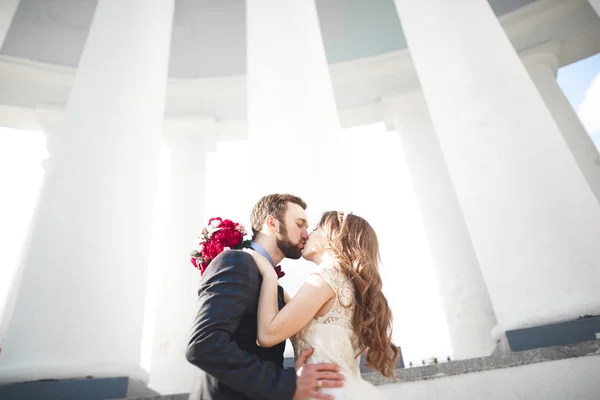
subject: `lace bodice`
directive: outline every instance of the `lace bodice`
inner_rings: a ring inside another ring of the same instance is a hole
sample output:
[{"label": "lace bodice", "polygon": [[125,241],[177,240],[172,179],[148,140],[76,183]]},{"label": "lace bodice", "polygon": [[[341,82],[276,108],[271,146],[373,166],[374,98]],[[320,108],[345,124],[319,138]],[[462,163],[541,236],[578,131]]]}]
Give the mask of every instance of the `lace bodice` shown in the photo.
[{"label": "lace bodice", "polygon": [[315,350],[309,361],[310,363],[329,362],[339,365],[346,374],[360,376],[358,350],[355,344],[355,336],[352,326],[352,322],[354,306],[354,287],[351,281],[332,263],[319,266],[315,273],[321,275],[326,282],[330,285],[335,295],[332,307],[325,315],[315,318],[291,339],[296,357],[303,350],[310,348]]},{"label": "lace bodice", "polygon": [[335,265],[320,266],[316,273],[322,276],[327,283],[329,284],[336,295],[331,310],[324,315],[316,319],[317,323],[332,324],[352,329],[352,325],[354,294],[354,288],[352,284],[343,273]]}]

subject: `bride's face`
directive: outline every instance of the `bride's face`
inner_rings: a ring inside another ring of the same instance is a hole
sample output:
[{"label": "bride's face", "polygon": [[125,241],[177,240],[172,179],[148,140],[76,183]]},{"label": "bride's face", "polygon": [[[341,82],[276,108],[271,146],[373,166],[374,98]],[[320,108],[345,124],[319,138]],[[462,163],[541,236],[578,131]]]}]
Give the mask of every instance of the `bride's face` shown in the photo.
[{"label": "bride's face", "polygon": [[321,227],[317,227],[309,236],[308,240],[305,245],[302,253],[302,257],[307,260],[312,262],[319,263],[321,257],[324,251],[326,238],[323,230]]}]

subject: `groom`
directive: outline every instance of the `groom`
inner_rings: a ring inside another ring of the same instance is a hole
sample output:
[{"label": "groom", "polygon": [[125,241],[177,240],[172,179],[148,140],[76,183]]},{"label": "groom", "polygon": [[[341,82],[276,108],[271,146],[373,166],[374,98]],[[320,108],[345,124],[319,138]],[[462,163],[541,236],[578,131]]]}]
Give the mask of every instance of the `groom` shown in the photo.
[{"label": "groom", "polygon": [[[262,278],[251,255],[242,251],[229,250],[222,253],[212,261],[201,278],[198,301],[198,309],[186,355],[188,361],[202,370],[199,385],[193,392],[197,392],[201,400],[259,399],[284,400],[313,398],[322,399],[334,399],[316,390],[320,387],[341,387],[343,378],[337,366],[329,364],[305,364],[313,350],[306,351],[300,354],[294,368],[283,368],[284,342],[268,349],[257,346],[257,310]],[[307,229],[306,204],[300,197],[287,194],[273,194],[262,197],[253,208],[251,215],[251,224],[254,237],[252,247],[272,262],[274,267],[284,258],[299,259],[308,237]],[[279,309],[285,305],[285,293],[280,285],[279,290]]]}]

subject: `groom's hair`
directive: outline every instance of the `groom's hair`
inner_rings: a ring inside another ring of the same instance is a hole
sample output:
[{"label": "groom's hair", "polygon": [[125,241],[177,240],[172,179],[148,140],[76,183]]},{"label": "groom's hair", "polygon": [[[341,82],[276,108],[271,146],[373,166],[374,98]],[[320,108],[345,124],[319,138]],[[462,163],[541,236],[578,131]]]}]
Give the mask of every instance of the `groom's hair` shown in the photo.
[{"label": "groom's hair", "polygon": [[289,194],[271,194],[262,197],[254,206],[251,213],[250,220],[254,238],[255,238],[261,229],[266,218],[270,215],[282,222],[287,209],[287,202],[297,204],[304,209],[308,208],[306,204],[300,197]]}]

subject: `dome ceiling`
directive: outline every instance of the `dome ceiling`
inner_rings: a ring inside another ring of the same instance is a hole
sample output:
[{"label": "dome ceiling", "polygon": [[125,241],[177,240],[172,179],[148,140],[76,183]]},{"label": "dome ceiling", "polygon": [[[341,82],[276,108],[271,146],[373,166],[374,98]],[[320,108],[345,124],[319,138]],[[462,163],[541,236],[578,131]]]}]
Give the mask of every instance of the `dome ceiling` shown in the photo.
[{"label": "dome ceiling", "polygon": [[[240,75],[245,72],[245,0],[176,0],[175,23],[173,33],[170,66],[171,77],[192,78]],[[6,38],[1,54],[42,62],[75,67],[81,54],[96,6],[97,0],[21,0],[20,4]],[[328,62],[335,63],[380,54],[405,48],[406,44],[396,12],[393,0],[316,0]],[[534,0],[489,0],[494,12],[499,16],[534,2]]]}]

